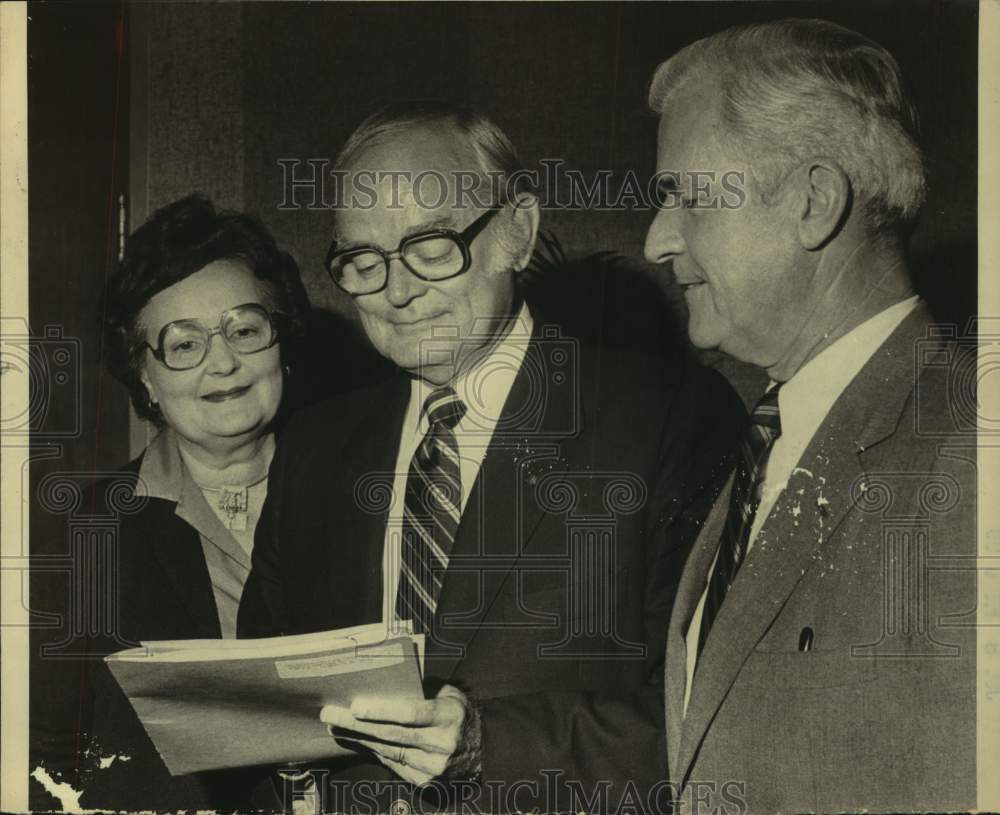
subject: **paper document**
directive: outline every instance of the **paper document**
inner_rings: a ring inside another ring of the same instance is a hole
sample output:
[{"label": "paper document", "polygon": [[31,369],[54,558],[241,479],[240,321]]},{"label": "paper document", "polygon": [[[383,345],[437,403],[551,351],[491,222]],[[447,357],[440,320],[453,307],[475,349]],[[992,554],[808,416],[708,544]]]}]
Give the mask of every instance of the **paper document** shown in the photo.
[{"label": "paper document", "polygon": [[423,636],[387,631],[382,623],[350,629],[254,640],[183,640],[152,642],[105,657],[110,671],[124,691],[171,774],[175,775],[220,768],[303,761],[349,754],[349,750],[337,744],[317,716],[325,704],[349,706],[354,697],[372,694],[422,698]]}]

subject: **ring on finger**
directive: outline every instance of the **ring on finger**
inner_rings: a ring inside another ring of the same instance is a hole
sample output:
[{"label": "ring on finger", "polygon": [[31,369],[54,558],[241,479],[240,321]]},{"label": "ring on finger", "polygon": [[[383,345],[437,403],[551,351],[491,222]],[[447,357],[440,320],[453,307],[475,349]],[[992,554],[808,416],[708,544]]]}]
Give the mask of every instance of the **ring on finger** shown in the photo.
[{"label": "ring on finger", "polygon": [[407,762],[405,756],[406,750],[406,746],[400,746],[398,755],[396,759],[396,762],[403,766],[407,766]]}]

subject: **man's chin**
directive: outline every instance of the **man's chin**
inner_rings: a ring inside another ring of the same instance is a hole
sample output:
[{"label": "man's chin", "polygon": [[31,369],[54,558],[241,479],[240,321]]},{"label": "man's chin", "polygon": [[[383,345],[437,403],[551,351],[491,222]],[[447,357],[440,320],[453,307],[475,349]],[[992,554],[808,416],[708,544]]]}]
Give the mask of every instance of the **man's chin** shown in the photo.
[{"label": "man's chin", "polygon": [[415,336],[411,341],[394,343],[393,347],[379,351],[398,367],[415,376],[431,381],[442,378],[446,381],[451,378],[451,371],[455,369],[456,355],[459,350],[453,338],[447,337],[436,340],[426,336]]},{"label": "man's chin", "polygon": [[720,340],[716,335],[709,331],[704,330],[696,324],[689,322],[688,329],[689,340],[694,347],[699,350],[713,350],[720,349]]},{"label": "man's chin", "polygon": [[427,383],[436,387],[441,387],[449,384],[454,377],[454,373],[452,369],[439,366],[422,368],[414,374]]},{"label": "man's chin", "polygon": [[420,364],[416,363],[411,365],[401,366],[405,370],[411,375],[428,383],[435,386],[442,386],[449,383],[454,377],[454,369],[452,365],[436,364]]}]

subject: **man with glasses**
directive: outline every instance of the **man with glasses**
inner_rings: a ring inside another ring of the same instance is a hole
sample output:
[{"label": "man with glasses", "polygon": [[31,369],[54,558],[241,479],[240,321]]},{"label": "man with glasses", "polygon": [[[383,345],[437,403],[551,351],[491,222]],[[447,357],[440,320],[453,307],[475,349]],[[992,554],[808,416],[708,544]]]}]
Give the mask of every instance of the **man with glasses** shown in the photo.
[{"label": "man with glasses", "polygon": [[[384,620],[390,628],[408,620],[426,638],[425,699],[359,698],[349,709],[324,708],[321,719],[360,756],[339,778],[404,780],[415,784],[480,780],[478,805],[486,811],[578,808],[564,782],[613,806],[626,795],[645,797],[665,768],[661,682],[664,633],[677,574],[744,417],[742,406],[722,378],[678,358],[667,364],[642,353],[625,354],[568,337],[520,298],[515,278],[531,258],[539,222],[539,201],[514,183],[521,166],[506,136],[487,118],[445,105],[423,103],[394,106],[368,119],[349,139],[336,163],[345,183],[326,266],[334,284],[352,299],[370,342],[401,370],[392,380],[308,410],[292,421],[279,444],[240,615],[241,636],[302,633]],[[327,800],[331,808],[363,807],[356,798]],[[446,794],[468,798],[470,788],[451,785]]]}]

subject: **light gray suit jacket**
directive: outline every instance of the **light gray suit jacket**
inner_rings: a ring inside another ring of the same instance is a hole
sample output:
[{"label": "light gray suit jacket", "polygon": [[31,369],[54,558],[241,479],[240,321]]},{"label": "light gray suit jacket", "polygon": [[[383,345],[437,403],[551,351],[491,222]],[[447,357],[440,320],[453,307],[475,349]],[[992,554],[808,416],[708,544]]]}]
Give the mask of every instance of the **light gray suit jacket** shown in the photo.
[{"label": "light gray suit jacket", "polygon": [[[975,660],[976,448],[973,380],[956,344],[941,340],[922,304],[890,335],[833,406],[765,522],[718,615],[695,672],[686,717],[683,710],[687,629],[705,583],[728,507],[730,486],[719,497],[685,567],[669,626],[666,675],[667,740],[671,782],[680,790],[681,810],[735,812],[743,800],[752,812],[802,812],[960,810],[975,806],[976,689]],[[804,628],[813,630],[812,650],[799,650]]]}]

